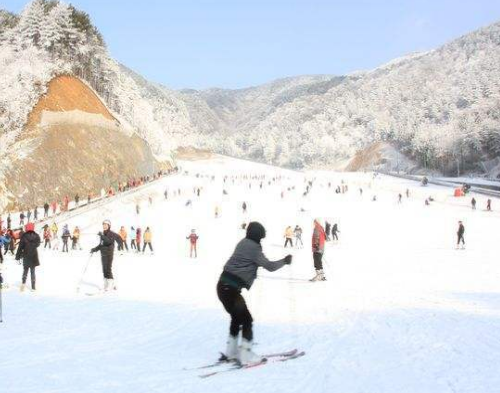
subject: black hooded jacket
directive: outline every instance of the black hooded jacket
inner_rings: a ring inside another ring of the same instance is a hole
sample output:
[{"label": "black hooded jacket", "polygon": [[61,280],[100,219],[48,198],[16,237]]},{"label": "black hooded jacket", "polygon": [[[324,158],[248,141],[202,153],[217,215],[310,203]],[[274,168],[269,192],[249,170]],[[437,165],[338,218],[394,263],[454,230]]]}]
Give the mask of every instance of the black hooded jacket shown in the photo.
[{"label": "black hooded jacket", "polygon": [[260,241],[265,237],[266,233],[265,229],[259,222],[251,222],[247,228],[246,238],[242,239],[237,245],[232,255],[224,266],[224,270],[221,276],[221,281],[238,289],[245,288],[250,289],[257,275],[258,268],[262,267],[269,271],[274,271],[279,269],[285,265],[285,258],[273,262],[268,260],[263,253]]}]

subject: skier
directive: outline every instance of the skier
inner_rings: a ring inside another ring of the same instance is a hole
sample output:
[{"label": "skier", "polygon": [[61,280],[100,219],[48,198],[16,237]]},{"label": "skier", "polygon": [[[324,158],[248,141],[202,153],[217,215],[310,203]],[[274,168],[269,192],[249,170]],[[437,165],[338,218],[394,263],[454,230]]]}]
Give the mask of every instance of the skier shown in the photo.
[{"label": "skier", "polygon": [[136,231],[134,227],[132,226],[129,233],[130,237],[131,240],[129,241],[131,242],[130,245],[131,250],[137,250],[136,239]]},{"label": "skier", "polygon": [[122,243],[121,248],[119,245],[119,250],[123,251],[124,247],[128,253],[128,251],[129,251],[127,243],[127,232],[124,226],[121,226],[119,233],[120,236],[122,240]]},{"label": "skier", "polygon": [[54,222],[56,221],[54,221],[50,229],[51,229],[52,235],[55,237],[53,238],[57,237],[58,231],[58,227],[56,223]]},{"label": "skier", "polygon": [[91,254],[100,251],[101,253],[101,258],[104,280],[104,291],[108,291],[110,289],[117,289],[114,285],[114,279],[112,271],[112,265],[114,253],[114,243],[116,242],[120,245],[122,241],[121,237],[110,229],[112,223],[108,220],[104,220],[102,224],[103,228],[103,232],[99,232],[98,235],[100,239],[99,245],[91,249]]},{"label": "skier", "polygon": [[191,233],[191,234],[186,237],[190,242],[190,258],[192,258],[193,250],[196,258],[197,258],[197,242],[199,238],[200,237],[196,234],[196,230],[192,228]]},{"label": "skier", "polygon": [[292,241],[294,233],[291,227],[292,226],[287,226],[284,236],[286,240],[285,241],[284,248],[286,248],[289,243],[292,248],[293,248],[293,243]]},{"label": "skier", "polygon": [[325,221],[325,227],[326,241],[330,241],[331,240],[330,238],[331,224],[327,221]]},{"label": "skier", "polygon": [[10,212],[7,217],[7,229],[11,229],[11,219],[12,221],[11,217]]},{"label": "skier", "polygon": [[219,208],[217,205],[215,208],[215,218],[218,218],[219,216]]},{"label": "skier", "polygon": [[62,252],[69,252],[68,249],[68,241],[71,236],[67,223],[63,227],[63,232],[61,237],[63,241],[63,245]]},{"label": "skier", "polygon": [[476,210],[476,199],[473,197],[471,201],[472,209],[475,210]]},{"label": "skier", "polygon": [[402,195],[400,192],[398,195],[398,204],[401,204],[402,202]]},{"label": "skier", "polygon": [[[262,267],[269,271],[275,271],[292,262],[292,256],[288,255],[283,259],[273,262],[269,261],[262,252],[261,240],[266,236],[265,228],[259,222],[250,222],[247,228],[246,237],[238,243],[232,255],[225,265],[217,285],[217,294],[226,311],[230,314],[231,318],[230,330],[224,358],[229,359],[237,359],[241,364],[246,365],[259,362],[264,360],[252,351],[253,341],[253,331],[252,327],[253,319],[241,294],[242,288],[250,289],[257,275],[258,268]],[[238,351],[238,339],[240,328],[242,332],[241,346]]]},{"label": "skier", "polygon": [[28,272],[30,270],[31,282],[31,290],[36,291],[36,281],[35,268],[40,265],[38,255],[37,249],[40,245],[41,241],[39,235],[34,230],[34,224],[29,222],[26,226],[26,230],[21,237],[15,258],[18,262],[22,257],[23,261],[23,266],[22,283],[20,288],[21,292],[25,289]]},{"label": "skier", "polygon": [[462,249],[466,248],[465,247],[464,235],[465,229],[463,224],[462,221],[459,221],[458,223],[459,225],[457,233],[457,245],[456,247],[458,250],[460,242],[462,242]]},{"label": "skier", "polygon": [[78,226],[76,226],[73,232],[72,241],[72,249],[75,250],[78,248],[79,250],[83,250],[82,249],[79,242],[80,238],[80,230]]},{"label": "skier", "polygon": [[491,199],[488,199],[487,202],[486,210],[489,211],[491,211]]},{"label": "skier", "polygon": [[137,252],[140,252],[141,248],[142,232],[141,228],[139,226],[136,231],[136,242]]},{"label": "skier", "polygon": [[316,275],[309,281],[326,281],[323,269],[322,259],[324,251],[324,247],[326,238],[325,232],[318,219],[314,219],[314,228],[312,238],[312,247],[314,266],[316,271]]},{"label": "skier", "polygon": [[[2,254],[6,255],[9,250],[11,242],[13,242],[13,239],[11,233],[12,232],[11,230],[7,230],[7,231],[4,235],[0,237],[0,243],[3,245],[4,249],[4,253]],[[0,247],[0,254],[2,253]]]},{"label": "skier", "polygon": [[49,226],[46,224],[43,228],[44,250],[47,246],[48,244],[49,248],[50,250],[51,248],[51,234]]},{"label": "skier", "polygon": [[24,226],[24,222],[25,216],[24,212],[21,212],[20,215],[20,224],[18,225],[23,226]]},{"label": "skier", "polygon": [[35,206],[33,210],[33,217],[35,222],[38,221],[38,208]]},{"label": "skier", "polygon": [[335,223],[332,228],[331,232],[332,238],[332,240],[337,240],[338,242],[338,237],[337,233],[340,233],[339,229],[338,231],[338,227],[337,223]]},{"label": "skier", "polygon": [[149,248],[152,254],[154,252],[152,246],[152,235],[151,231],[149,227],[147,227],[144,233],[144,242],[142,252],[144,253],[147,245]]},{"label": "skier", "polygon": [[49,214],[49,206],[48,202],[45,202],[43,207],[44,209],[44,218],[47,218]]},{"label": "skier", "polygon": [[247,212],[247,206],[246,202],[243,202],[242,206],[242,210],[244,214]]},{"label": "skier", "polygon": [[303,246],[302,237],[302,232],[303,232],[302,228],[298,225],[295,226],[294,232],[296,240],[296,245],[297,247],[300,241],[300,245],[302,249]]}]

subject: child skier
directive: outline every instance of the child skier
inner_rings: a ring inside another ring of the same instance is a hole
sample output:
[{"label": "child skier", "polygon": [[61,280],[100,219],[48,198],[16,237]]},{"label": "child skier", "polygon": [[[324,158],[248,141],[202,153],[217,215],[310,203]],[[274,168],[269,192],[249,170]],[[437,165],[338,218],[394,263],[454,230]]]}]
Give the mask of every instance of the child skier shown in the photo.
[{"label": "child skier", "polygon": [[[217,285],[217,296],[231,317],[230,332],[224,357],[228,359],[236,359],[243,365],[261,362],[262,358],[252,351],[253,339],[253,332],[252,327],[253,319],[241,294],[242,288],[250,289],[257,275],[258,268],[262,267],[269,271],[275,271],[292,262],[292,256],[288,255],[283,259],[273,262],[269,261],[262,252],[261,240],[266,236],[265,228],[259,222],[250,222],[247,228],[246,237],[238,243],[232,255],[225,265]],[[238,336],[241,328],[242,337],[240,350],[238,352]]]}]

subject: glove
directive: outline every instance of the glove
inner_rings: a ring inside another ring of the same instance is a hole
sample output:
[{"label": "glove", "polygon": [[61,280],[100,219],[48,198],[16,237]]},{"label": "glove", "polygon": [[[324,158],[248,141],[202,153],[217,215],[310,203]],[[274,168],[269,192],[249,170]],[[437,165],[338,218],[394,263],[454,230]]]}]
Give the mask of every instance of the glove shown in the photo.
[{"label": "glove", "polygon": [[91,249],[90,252],[92,254],[98,251],[99,250],[95,247]]},{"label": "glove", "polygon": [[100,230],[100,233],[99,231],[97,235],[100,237],[104,236],[103,235],[103,234]]},{"label": "glove", "polygon": [[292,261],[292,255],[288,254],[290,255],[288,255],[284,258],[284,262],[285,264],[290,265]]}]

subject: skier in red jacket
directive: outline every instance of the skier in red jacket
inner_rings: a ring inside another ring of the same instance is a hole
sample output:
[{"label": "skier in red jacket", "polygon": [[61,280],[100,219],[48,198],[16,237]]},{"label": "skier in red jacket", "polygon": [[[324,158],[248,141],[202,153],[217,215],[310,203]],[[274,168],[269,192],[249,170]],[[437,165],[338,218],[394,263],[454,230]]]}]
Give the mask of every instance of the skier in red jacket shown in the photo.
[{"label": "skier in red jacket", "polygon": [[326,234],[318,219],[314,219],[314,228],[312,238],[312,250],[313,254],[314,266],[316,271],[316,275],[309,281],[326,281],[323,269],[322,258],[324,253],[324,249],[326,237]]},{"label": "skier in red jacket", "polygon": [[198,236],[196,233],[195,229],[191,229],[191,234],[186,237],[190,242],[190,258],[192,258],[193,250],[196,258],[197,258],[197,241],[199,237]]}]

